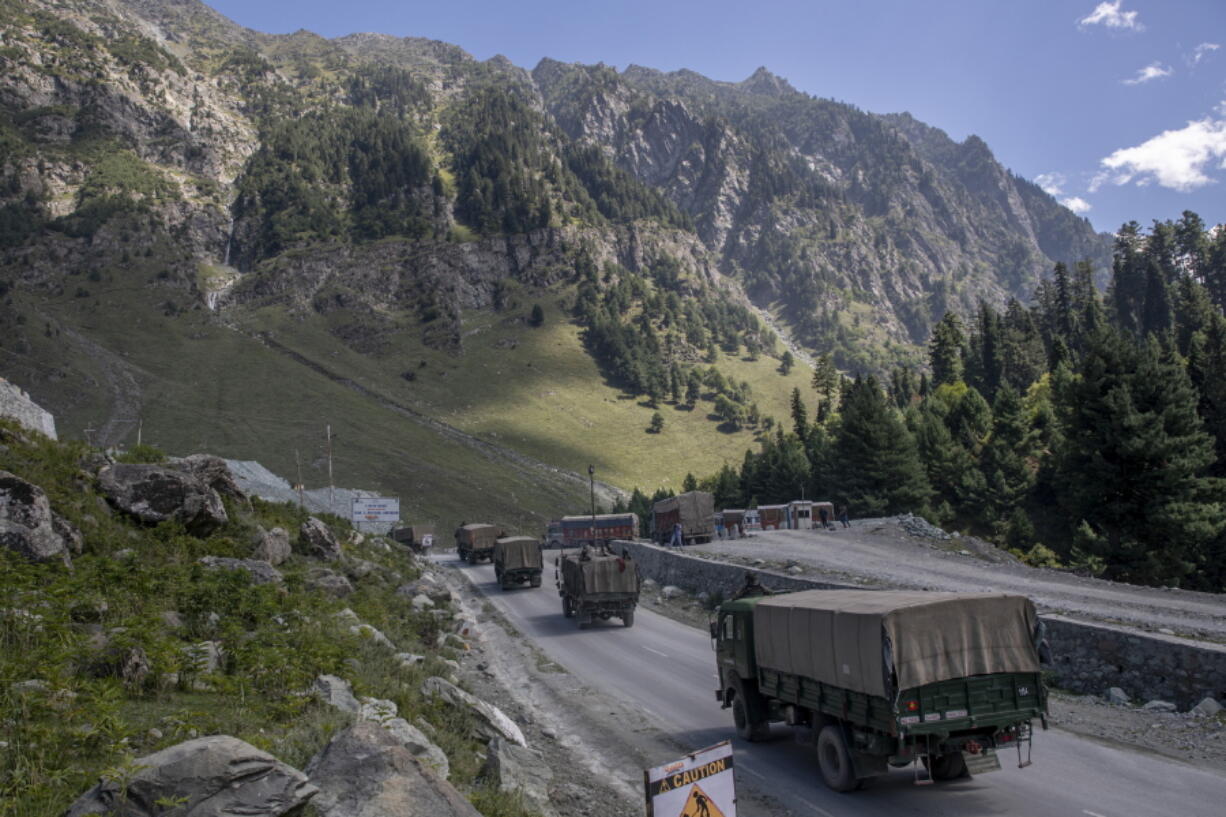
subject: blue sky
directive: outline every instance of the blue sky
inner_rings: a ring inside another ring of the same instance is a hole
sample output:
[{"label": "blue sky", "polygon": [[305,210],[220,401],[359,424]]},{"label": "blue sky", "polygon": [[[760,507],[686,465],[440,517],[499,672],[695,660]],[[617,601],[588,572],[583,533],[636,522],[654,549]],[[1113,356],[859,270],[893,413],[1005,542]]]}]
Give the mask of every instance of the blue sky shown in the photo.
[{"label": "blue sky", "polygon": [[453,42],[482,60],[501,53],[527,69],[546,56],[568,62],[605,63],[621,69],[633,63],[665,70],[687,68],[719,80],[740,81],[762,64],[806,93],[847,102],[873,113],[905,111],[959,139],[978,133],[1006,167],[1043,185],[1106,232],[1129,220],[1171,219],[1191,208],[1209,223],[1226,222],[1226,0],[859,0],[835,3],[824,0],[704,0],[607,0],[599,5],[565,0],[518,0],[414,3],[383,0],[206,0],[214,8],[247,27],[276,34],[304,28],[330,38],[364,30]]}]

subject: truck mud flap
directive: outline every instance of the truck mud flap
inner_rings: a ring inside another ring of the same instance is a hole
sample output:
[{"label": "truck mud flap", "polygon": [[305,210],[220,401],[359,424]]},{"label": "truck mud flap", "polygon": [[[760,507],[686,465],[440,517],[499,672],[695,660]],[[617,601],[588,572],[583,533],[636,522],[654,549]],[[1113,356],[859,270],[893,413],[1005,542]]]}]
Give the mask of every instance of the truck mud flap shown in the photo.
[{"label": "truck mud flap", "polygon": [[962,752],[967,771],[973,776],[1000,770],[1001,766],[1000,760],[995,750],[987,749],[976,754],[965,751]]}]

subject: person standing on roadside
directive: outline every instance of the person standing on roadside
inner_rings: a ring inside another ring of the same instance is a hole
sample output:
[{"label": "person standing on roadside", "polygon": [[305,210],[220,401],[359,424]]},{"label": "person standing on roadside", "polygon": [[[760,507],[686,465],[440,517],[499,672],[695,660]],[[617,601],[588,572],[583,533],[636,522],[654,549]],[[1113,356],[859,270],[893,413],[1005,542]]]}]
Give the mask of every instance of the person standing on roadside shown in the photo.
[{"label": "person standing on roadside", "polygon": [[681,524],[678,522],[674,524],[670,546],[679,548],[683,546],[683,533]]},{"label": "person standing on roadside", "polygon": [[848,505],[842,504],[839,508],[838,517],[844,528],[850,528]]}]

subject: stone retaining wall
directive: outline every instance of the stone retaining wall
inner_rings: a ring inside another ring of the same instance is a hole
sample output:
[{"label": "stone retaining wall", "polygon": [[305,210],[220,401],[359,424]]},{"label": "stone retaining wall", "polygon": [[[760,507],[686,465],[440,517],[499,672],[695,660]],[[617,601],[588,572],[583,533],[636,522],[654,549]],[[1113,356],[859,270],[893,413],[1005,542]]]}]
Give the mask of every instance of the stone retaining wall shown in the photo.
[{"label": "stone retaining wall", "polygon": [[11,418],[27,428],[40,432],[52,439],[57,439],[54,417],[31,400],[25,392],[14,384],[0,377],[0,416]]},{"label": "stone retaining wall", "polygon": [[[1226,646],[1212,644],[1068,619],[1060,616],[1044,616],[1055,665],[1050,667],[1054,684],[1063,689],[1086,694],[1102,695],[1109,687],[1118,686],[1138,701],[1167,700],[1186,710],[1207,696],[1226,701]],[[756,574],[760,583],[772,589],[788,591],[810,589],[866,589],[862,586],[830,583],[708,559],[642,542],[618,542],[616,547],[629,549],[643,576],[663,585],[673,585],[694,594],[703,591],[728,597],[743,585],[747,570]]]}]

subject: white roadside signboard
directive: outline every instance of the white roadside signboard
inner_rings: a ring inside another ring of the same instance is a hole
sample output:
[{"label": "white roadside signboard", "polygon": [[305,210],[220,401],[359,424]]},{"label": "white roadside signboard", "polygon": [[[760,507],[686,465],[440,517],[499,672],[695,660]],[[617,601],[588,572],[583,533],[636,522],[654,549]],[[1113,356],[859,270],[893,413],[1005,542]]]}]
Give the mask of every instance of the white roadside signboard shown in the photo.
[{"label": "white roadside signboard", "polygon": [[678,761],[650,769],[645,772],[647,817],[736,817],[736,803],[733,769],[733,748],[728,740],[697,751]]},{"label": "white roadside signboard", "polygon": [[399,498],[373,497],[355,497],[352,501],[352,520],[355,524],[364,522],[379,523],[395,523],[400,519]]}]

